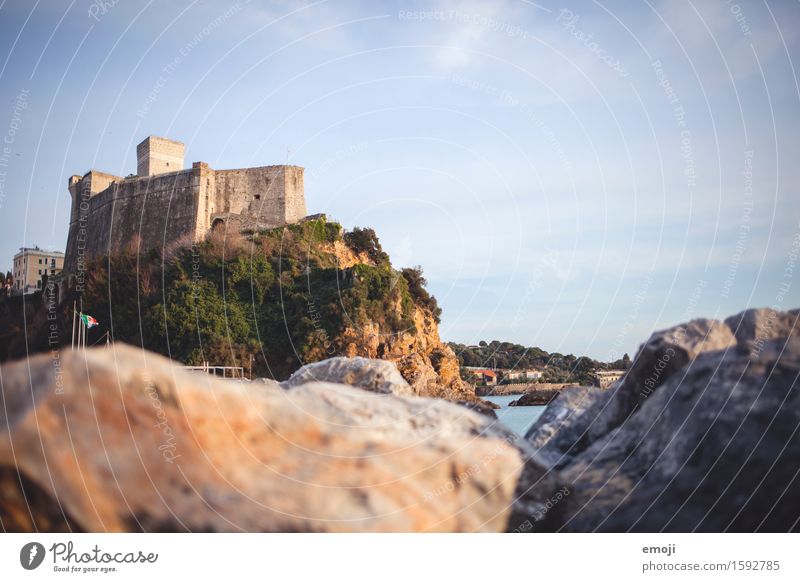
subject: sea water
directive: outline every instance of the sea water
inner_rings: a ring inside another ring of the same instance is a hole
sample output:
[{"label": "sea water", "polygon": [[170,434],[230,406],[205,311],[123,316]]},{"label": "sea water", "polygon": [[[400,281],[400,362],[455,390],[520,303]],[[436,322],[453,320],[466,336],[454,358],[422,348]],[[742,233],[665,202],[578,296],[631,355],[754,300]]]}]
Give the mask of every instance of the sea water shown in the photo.
[{"label": "sea water", "polygon": [[495,410],[499,421],[518,434],[523,435],[539,417],[547,406],[533,406],[509,407],[510,402],[521,397],[521,395],[503,395],[501,396],[487,396],[481,397],[502,407]]}]

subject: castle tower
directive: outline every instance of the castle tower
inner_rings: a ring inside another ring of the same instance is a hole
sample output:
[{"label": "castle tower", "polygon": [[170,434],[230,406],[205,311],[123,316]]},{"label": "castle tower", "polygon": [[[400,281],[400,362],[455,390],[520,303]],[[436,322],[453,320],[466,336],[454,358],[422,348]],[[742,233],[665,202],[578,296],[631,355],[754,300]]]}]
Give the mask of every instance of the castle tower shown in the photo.
[{"label": "castle tower", "polygon": [[150,176],[183,170],[184,163],[185,145],[180,142],[154,136],[149,136],[137,146],[137,176]]}]

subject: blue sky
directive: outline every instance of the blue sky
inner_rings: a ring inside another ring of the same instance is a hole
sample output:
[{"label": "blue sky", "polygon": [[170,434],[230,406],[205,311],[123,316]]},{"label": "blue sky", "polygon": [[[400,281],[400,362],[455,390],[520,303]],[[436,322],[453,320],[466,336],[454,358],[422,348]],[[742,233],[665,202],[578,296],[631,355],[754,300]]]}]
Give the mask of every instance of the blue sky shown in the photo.
[{"label": "blue sky", "polygon": [[345,225],[374,227],[397,267],[420,264],[443,308],[442,338],[467,343],[493,338],[606,359],[633,351],[651,331],[694,317],[725,317],[749,306],[800,307],[800,196],[798,192],[800,97],[797,74],[800,7],[797,3],[718,2],[568,3],[519,1],[463,2],[163,2],[105,1],[42,2],[5,0],[0,6],[0,154],[0,258],[9,270],[14,252],[23,244],[64,249],[69,208],[67,177],[95,168],[123,175],[135,172],[135,145],[150,133],[185,141],[188,159],[224,168],[291,162],[305,167],[308,212],[324,212]]}]

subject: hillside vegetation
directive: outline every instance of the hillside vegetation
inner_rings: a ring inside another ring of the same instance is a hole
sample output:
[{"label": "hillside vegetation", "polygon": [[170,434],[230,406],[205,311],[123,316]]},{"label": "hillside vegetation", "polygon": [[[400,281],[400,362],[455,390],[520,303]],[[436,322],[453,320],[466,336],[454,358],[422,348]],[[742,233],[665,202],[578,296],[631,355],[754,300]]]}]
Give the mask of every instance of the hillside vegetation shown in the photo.
[{"label": "hillside vegetation", "polygon": [[[426,288],[420,268],[394,270],[374,231],[367,228],[345,232],[340,225],[323,217],[280,228],[239,234],[217,233],[197,244],[169,250],[164,257],[155,251],[139,255],[133,250],[89,262],[84,291],[67,298],[58,311],[59,344],[70,344],[72,300],[82,302],[83,310],[98,319],[101,325],[89,331],[89,344],[102,340],[107,331],[112,340],[141,346],[188,365],[210,364],[252,367],[253,376],[284,379],[303,364],[338,355],[377,357],[396,360],[401,369],[426,385],[441,382],[443,369],[452,369],[443,382],[461,391],[454,355],[438,341],[438,323],[441,310]],[[24,300],[30,306],[26,335],[23,321],[4,321],[2,331],[10,340],[3,357],[22,357],[27,352],[48,349],[41,295],[37,294]],[[432,367],[435,376],[417,373],[420,365]],[[23,300],[18,297],[8,300],[17,303]]]},{"label": "hillside vegetation", "polygon": [[468,346],[463,344],[453,343],[449,344],[457,356],[461,367],[478,367],[520,370],[537,369],[542,370],[543,374],[542,382],[557,383],[573,382],[587,385],[592,383],[592,374],[593,370],[618,369],[627,369],[630,365],[630,359],[626,353],[623,358],[612,362],[602,362],[583,356],[577,356],[570,354],[550,353],[538,347],[528,347],[518,344],[494,340],[490,342],[482,341],[477,345]]}]

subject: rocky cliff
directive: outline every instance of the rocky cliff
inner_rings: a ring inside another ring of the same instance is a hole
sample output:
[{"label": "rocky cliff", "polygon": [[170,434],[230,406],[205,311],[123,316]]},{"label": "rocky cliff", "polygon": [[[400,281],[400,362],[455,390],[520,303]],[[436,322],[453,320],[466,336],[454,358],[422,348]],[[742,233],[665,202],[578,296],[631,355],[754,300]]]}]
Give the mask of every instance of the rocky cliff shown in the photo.
[{"label": "rocky cliff", "polygon": [[372,322],[364,326],[346,328],[338,340],[342,346],[342,354],[349,357],[359,356],[384,359],[394,362],[402,375],[409,383],[417,395],[457,400],[477,401],[473,386],[460,379],[458,358],[449,346],[441,342],[438,332],[438,325],[431,313],[422,308],[415,306],[413,313],[413,326],[390,334],[382,333],[380,326],[376,323]]}]

